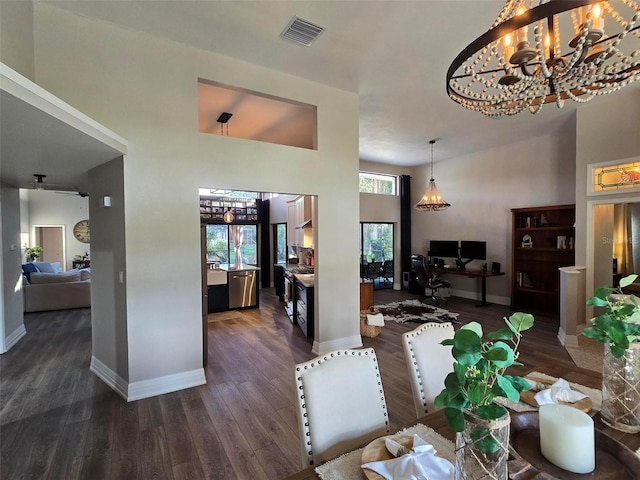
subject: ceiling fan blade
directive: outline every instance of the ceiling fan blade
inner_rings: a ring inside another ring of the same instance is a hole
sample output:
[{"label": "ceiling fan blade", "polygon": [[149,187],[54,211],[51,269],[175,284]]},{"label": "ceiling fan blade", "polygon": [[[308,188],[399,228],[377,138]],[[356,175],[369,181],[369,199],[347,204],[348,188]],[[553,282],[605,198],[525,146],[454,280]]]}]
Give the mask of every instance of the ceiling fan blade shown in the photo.
[{"label": "ceiling fan blade", "polygon": [[88,197],[89,196],[88,192],[72,191],[63,191],[55,190],[54,193],[56,193],[68,196],[78,196],[82,198]]}]

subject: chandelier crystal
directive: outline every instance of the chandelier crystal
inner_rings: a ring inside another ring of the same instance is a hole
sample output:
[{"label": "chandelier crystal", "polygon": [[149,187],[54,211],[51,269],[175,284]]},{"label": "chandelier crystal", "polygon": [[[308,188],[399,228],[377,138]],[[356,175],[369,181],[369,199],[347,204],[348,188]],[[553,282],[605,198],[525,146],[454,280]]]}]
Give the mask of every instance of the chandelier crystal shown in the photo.
[{"label": "chandelier crystal", "polygon": [[420,200],[414,207],[416,209],[420,211],[442,211],[451,206],[441,196],[438,190],[434,179],[433,170],[433,150],[436,140],[430,140],[431,148],[431,173],[429,183],[424,194],[422,196]]},{"label": "chandelier crystal", "polygon": [[453,61],[447,73],[447,92],[452,99],[464,107],[491,117],[517,114],[526,109],[535,114],[539,112],[544,104],[554,102],[561,109],[567,97],[582,104],[597,96],[612,93],[640,78],[640,3],[632,0],[508,0],[490,30],[472,42]]}]

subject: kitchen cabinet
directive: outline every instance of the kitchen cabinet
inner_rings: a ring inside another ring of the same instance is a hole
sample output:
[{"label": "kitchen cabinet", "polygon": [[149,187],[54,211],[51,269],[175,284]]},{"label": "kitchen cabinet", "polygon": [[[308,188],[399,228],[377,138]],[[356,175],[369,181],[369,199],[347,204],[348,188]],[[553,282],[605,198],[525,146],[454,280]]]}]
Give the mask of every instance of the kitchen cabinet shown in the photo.
[{"label": "kitchen cabinet", "polygon": [[314,286],[307,284],[305,284],[298,279],[295,280],[296,321],[309,341],[313,342],[314,336]]},{"label": "kitchen cabinet", "polygon": [[575,205],[554,205],[556,206],[534,207],[512,209],[512,284],[511,309],[521,311],[537,311],[559,313],[559,287],[560,281],[559,268],[575,265],[574,237]]},{"label": "kitchen cabinet", "polygon": [[208,313],[211,313],[227,311],[229,308],[229,304],[228,300],[229,296],[228,286],[225,282],[225,284],[215,285],[209,285],[207,294],[208,296]]},{"label": "kitchen cabinet", "polygon": [[287,202],[287,245],[298,245],[298,232],[296,228],[297,224],[297,211],[296,204],[295,200]]},{"label": "kitchen cabinet", "polygon": [[314,200],[312,196],[307,195],[299,196],[295,199],[288,202],[287,244],[294,245],[310,248],[313,246],[313,227],[311,222],[313,217],[314,205]]}]

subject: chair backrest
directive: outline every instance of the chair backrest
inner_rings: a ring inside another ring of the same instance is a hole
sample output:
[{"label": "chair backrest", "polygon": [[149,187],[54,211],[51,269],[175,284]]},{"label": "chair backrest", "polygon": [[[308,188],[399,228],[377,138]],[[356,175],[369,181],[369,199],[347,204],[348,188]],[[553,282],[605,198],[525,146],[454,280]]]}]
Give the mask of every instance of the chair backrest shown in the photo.
[{"label": "chair backrest", "polygon": [[430,287],[430,276],[426,270],[425,259],[424,255],[418,255],[414,254],[411,258],[412,266],[417,275],[417,280],[418,284],[422,287]]},{"label": "chair backrest", "polygon": [[382,269],[383,263],[379,261],[373,261],[368,264],[366,278],[371,279],[376,279],[380,277],[382,273]]},{"label": "chair backrest", "polygon": [[434,410],[434,400],[444,387],[444,381],[448,373],[452,372],[454,360],[451,351],[451,346],[444,346],[440,344],[443,340],[454,338],[454,328],[450,322],[441,323],[430,322],[421,325],[415,329],[402,335],[402,341],[407,365],[417,418],[421,417],[427,413]]},{"label": "chair backrest", "polygon": [[385,397],[375,352],[372,348],[355,350],[351,349],[335,350],[295,366],[295,379],[297,399],[297,411],[301,452],[301,463],[304,468],[315,465],[344,453],[365,445],[374,439],[389,433],[389,423]]},{"label": "chair backrest", "polygon": [[383,266],[383,275],[385,278],[389,278],[393,276],[394,272],[394,261],[392,260],[385,260]]}]

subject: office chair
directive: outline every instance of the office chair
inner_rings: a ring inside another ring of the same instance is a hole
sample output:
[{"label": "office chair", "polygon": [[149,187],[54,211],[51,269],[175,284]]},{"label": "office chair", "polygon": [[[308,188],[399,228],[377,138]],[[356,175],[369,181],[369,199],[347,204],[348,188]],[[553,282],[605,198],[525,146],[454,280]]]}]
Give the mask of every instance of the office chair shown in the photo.
[{"label": "office chair", "polygon": [[417,281],[420,286],[431,290],[431,295],[429,296],[425,295],[419,298],[422,301],[429,297],[434,300],[435,304],[439,307],[440,303],[440,297],[438,297],[437,292],[439,288],[450,288],[450,283],[439,278],[431,272],[423,255],[418,255],[414,254],[411,258],[412,266],[417,275]]}]

